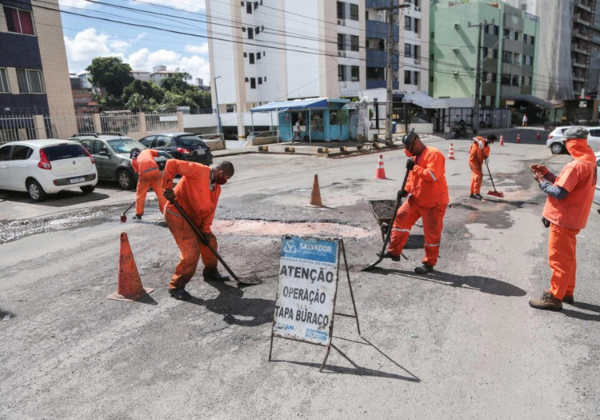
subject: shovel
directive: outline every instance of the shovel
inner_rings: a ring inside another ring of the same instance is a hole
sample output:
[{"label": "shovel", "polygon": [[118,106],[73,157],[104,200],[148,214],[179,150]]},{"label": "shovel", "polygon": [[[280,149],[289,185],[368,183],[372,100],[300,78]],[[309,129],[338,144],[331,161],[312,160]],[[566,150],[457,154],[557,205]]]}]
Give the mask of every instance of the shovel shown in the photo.
[{"label": "shovel", "polygon": [[[235,281],[237,283],[241,285],[257,285],[263,282],[255,276],[250,278],[244,279],[238,278],[222,258],[215,249],[210,246],[210,244],[204,245],[216,256],[219,261]],[[173,200],[172,204],[173,204],[195,233],[201,238],[204,236],[190,218],[177,201]]]},{"label": "shovel", "polygon": [[127,217],[126,215],[127,211],[128,211],[137,203],[135,202],[134,202],[121,214],[120,219],[121,222],[124,223],[127,221]]},{"label": "shovel", "polygon": [[[380,255],[379,259],[370,265],[362,269],[362,271],[367,271],[374,268],[376,266],[383,260],[383,254],[385,253],[387,245],[391,237],[392,230],[393,230],[391,225],[387,231],[387,233],[383,245]],[[401,197],[397,202],[393,213],[394,219],[402,202]],[[401,190],[404,190],[410,170],[407,170],[402,184]],[[393,224],[393,219],[392,222]]]},{"label": "shovel", "polygon": [[504,194],[496,190],[492,175],[488,165],[487,161],[485,161],[486,166],[494,189],[494,191],[488,191],[488,193],[486,194],[490,195],[503,198],[504,196]]}]

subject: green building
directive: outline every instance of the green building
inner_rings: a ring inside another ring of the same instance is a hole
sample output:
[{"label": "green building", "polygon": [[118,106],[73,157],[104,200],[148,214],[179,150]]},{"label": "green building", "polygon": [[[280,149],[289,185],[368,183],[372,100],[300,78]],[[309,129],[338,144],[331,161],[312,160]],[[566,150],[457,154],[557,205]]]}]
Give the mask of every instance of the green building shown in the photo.
[{"label": "green building", "polygon": [[539,43],[539,18],[499,1],[495,2],[480,0],[431,0],[430,14],[431,18],[430,35],[430,94],[437,98],[474,98],[476,90],[478,27],[471,25],[483,24],[482,29],[480,107],[498,108],[513,105],[515,100],[536,103],[535,93],[538,41]]}]

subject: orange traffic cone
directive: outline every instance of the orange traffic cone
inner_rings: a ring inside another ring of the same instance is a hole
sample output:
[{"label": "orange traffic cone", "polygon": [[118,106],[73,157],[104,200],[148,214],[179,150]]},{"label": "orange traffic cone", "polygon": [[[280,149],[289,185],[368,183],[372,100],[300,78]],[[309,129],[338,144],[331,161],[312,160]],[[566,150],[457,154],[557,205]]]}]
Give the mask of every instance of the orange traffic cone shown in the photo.
[{"label": "orange traffic cone", "polygon": [[376,173],[376,179],[387,179],[386,177],[382,155],[380,155],[378,163],[378,165]]},{"label": "orange traffic cone", "polygon": [[129,301],[135,301],[155,290],[152,288],[143,288],[141,281],[128,239],[127,233],[122,232],[120,238],[120,250],[118,268],[118,278],[117,291],[107,297],[109,299]]},{"label": "orange traffic cone", "polygon": [[323,207],[322,201],[321,198],[319,184],[318,180],[318,176],[316,173],[314,177],[312,192],[311,193],[310,203],[308,204],[319,207]]},{"label": "orange traffic cone", "polygon": [[517,134],[516,143],[519,144],[521,143],[520,134]]},{"label": "orange traffic cone", "polygon": [[453,144],[451,143],[449,148],[448,157],[449,160],[453,160],[455,159],[454,152]]},{"label": "orange traffic cone", "polygon": [[503,135],[500,135],[499,146],[504,146],[504,140]]}]

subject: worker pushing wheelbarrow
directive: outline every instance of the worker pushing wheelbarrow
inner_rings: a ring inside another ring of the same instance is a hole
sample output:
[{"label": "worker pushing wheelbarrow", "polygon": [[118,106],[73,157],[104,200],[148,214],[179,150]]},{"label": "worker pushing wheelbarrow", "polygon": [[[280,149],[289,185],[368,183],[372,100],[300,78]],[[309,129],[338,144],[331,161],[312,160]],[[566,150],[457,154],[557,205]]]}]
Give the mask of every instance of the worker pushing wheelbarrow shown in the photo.
[{"label": "worker pushing wheelbarrow", "polygon": [[[393,215],[393,224],[387,231],[382,249],[376,262],[363,269],[368,270],[373,268],[386,258],[396,261],[400,261],[400,257],[408,239],[412,226],[422,217],[425,237],[425,255],[421,266],[415,267],[415,272],[419,274],[426,274],[432,271],[437,262],[445,212],[449,201],[448,189],[445,177],[445,158],[442,152],[436,148],[424,144],[415,132],[411,131],[403,137],[405,153],[409,158],[406,164],[406,173],[401,188],[397,194],[397,200]],[[385,221],[379,222],[382,227]]]}]

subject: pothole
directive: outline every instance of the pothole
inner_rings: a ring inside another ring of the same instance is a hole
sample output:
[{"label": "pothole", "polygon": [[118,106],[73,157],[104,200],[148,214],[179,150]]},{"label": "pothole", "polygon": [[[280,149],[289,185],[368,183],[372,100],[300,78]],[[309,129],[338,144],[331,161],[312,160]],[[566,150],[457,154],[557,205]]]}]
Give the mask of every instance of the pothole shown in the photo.
[{"label": "pothole", "polygon": [[213,223],[213,231],[219,234],[230,234],[254,236],[278,236],[286,234],[295,235],[316,235],[349,237],[360,238],[365,238],[371,236],[369,230],[363,228],[334,223],[305,222],[293,223],[287,223],[268,221],[242,220],[215,220]]}]

